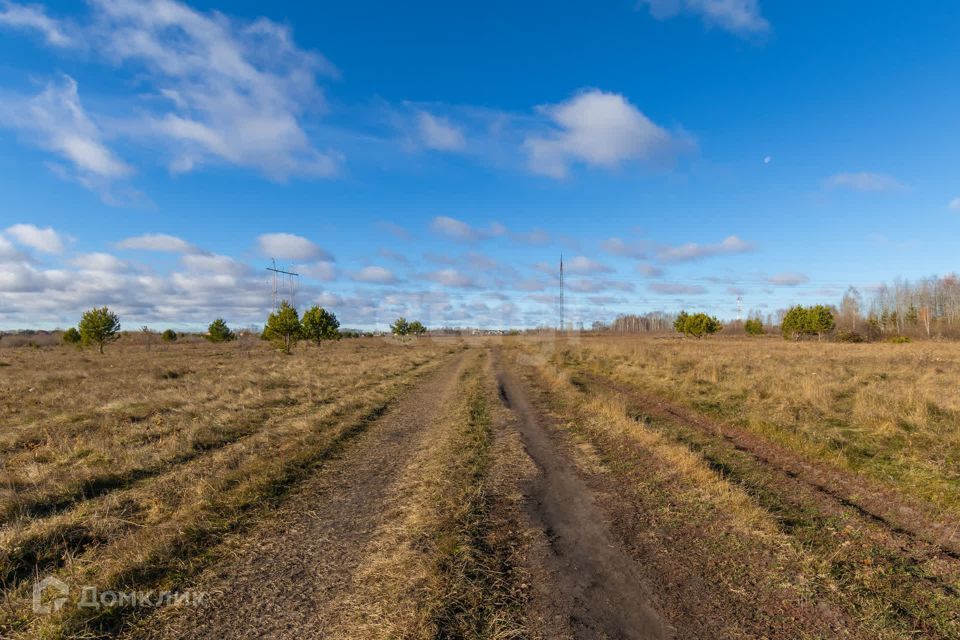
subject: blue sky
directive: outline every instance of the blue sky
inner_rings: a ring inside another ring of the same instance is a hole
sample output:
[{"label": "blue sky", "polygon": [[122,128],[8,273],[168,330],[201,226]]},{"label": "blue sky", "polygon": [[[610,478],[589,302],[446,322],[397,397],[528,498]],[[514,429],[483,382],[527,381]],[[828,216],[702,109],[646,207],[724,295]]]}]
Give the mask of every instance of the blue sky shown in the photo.
[{"label": "blue sky", "polygon": [[261,324],[272,300],[266,268],[272,258],[303,273],[295,302],[331,307],[347,326],[378,327],[401,313],[435,325],[530,326],[556,323],[556,263],[565,255],[571,316],[587,323],[631,311],[698,309],[733,318],[740,295],[745,309],[768,313],[793,303],[836,302],[848,284],[867,291],[879,282],[954,272],[960,209],[956,24],[960,24],[960,6],[949,3],[783,2],[740,0],[642,0],[638,2],[191,3],[121,0],[20,5],[3,0],[0,11],[0,328],[72,325],[82,309],[105,303],[119,310],[126,326],[200,327],[219,314],[235,325]]}]

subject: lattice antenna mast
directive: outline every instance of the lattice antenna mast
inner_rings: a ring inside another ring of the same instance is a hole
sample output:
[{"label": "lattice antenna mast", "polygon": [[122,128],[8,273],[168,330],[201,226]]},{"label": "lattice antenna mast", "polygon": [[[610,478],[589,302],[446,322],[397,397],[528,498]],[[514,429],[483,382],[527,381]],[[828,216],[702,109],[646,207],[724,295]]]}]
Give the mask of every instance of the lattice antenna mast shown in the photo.
[{"label": "lattice antenna mast", "polygon": [[559,305],[560,309],[560,331],[563,332],[565,328],[565,303],[564,280],[563,259],[561,253],[560,260],[560,269],[559,273],[560,289]]},{"label": "lattice antenna mast", "polygon": [[273,276],[272,294],[273,296],[273,307],[275,310],[279,308],[278,293],[278,277],[286,276],[288,285],[289,301],[292,306],[294,304],[295,286],[295,278],[300,275],[294,272],[278,268],[276,264],[275,259],[271,259],[271,266],[266,268],[268,271],[272,272]]},{"label": "lattice antenna mast", "polygon": [[737,317],[738,321],[742,321],[743,320],[742,311],[742,295],[738,295],[737,300],[737,311],[738,315]]}]

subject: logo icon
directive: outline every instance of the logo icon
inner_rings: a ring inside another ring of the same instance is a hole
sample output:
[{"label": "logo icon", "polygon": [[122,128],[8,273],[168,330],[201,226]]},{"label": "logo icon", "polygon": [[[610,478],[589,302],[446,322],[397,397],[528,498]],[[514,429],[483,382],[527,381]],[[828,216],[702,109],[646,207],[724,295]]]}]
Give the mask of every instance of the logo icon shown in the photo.
[{"label": "logo icon", "polygon": [[[67,595],[70,589],[68,584],[53,576],[49,576],[34,584],[33,593],[33,612],[40,614],[46,614],[59,611],[68,600]],[[49,590],[56,594],[55,597],[44,602],[44,593]]]}]

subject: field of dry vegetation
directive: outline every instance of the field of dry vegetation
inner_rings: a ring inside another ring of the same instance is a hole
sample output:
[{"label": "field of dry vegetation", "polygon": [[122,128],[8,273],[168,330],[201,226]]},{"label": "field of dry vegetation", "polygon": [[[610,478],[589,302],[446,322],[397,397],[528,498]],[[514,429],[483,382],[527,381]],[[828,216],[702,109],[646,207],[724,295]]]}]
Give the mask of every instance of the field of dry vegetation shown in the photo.
[{"label": "field of dry vegetation", "polygon": [[[878,344],[798,343],[766,338],[528,337],[485,339],[344,340],[283,355],[254,339],[222,344],[185,341],[147,346],[123,339],[102,355],[63,346],[0,348],[0,638],[144,638],[261,637],[415,638],[882,638],[960,638],[960,343]],[[30,608],[34,579],[50,575],[103,590],[203,590],[222,595],[209,609],[146,611],[66,606],[58,613],[37,616]],[[266,609],[255,597],[266,588],[277,602]]]},{"label": "field of dry vegetation", "polygon": [[393,343],[379,340],[346,340],[321,348],[301,348],[294,356],[284,357],[260,343],[185,343],[167,346],[115,345],[104,356],[67,347],[10,349],[0,351],[0,527],[0,565],[4,599],[0,615],[0,637],[54,635],[83,627],[109,632],[118,621],[109,619],[111,612],[71,609],[65,617],[38,618],[30,613],[28,597],[35,576],[58,575],[73,584],[96,585],[101,589],[138,588],[173,589],[189,578],[208,552],[226,535],[247,525],[283,497],[287,490],[373,418],[416,377],[437,366],[443,355],[461,348],[454,342]]},{"label": "field of dry vegetation", "polygon": [[[751,635],[796,624],[795,635],[896,638],[960,636],[960,398],[956,391],[960,373],[960,345],[950,343],[847,345],[740,339],[698,341],[666,337],[629,339],[588,338],[517,345],[523,356],[554,394],[569,433],[599,450],[606,466],[622,478],[615,500],[644,506],[641,522],[624,522],[625,536],[644,539],[645,554],[661,567],[660,593],[696,599],[697,607],[679,611],[679,617],[700,615],[712,605],[708,596],[686,591],[692,579],[725,586],[726,598],[713,604],[718,618],[742,610],[738,636],[746,625]],[[691,637],[707,634],[703,629],[690,629]],[[672,551],[663,563],[664,548]]]}]

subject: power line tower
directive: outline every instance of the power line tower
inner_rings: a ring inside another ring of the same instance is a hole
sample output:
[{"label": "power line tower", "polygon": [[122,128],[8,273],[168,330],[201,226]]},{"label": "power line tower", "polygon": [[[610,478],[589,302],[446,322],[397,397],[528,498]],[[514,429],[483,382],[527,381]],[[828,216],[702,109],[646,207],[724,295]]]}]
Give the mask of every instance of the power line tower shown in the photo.
[{"label": "power line tower", "polygon": [[265,269],[273,273],[273,283],[272,287],[273,305],[274,310],[278,309],[279,305],[278,296],[278,279],[286,275],[289,297],[289,303],[294,306],[294,301],[296,286],[295,278],[300,275],[294,272],[278,268],[276,264],[275,259],[271,259],[271,266]]},{"label": "power line tower", "polygon": [[563,258],[561,253],[560,260],[559,282],[560,286],[559,307],[560,315],[560,327],[561,334],[565,329],[565,302],[564,281]]}]

